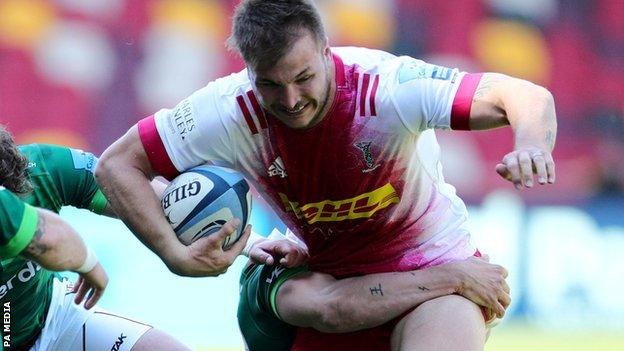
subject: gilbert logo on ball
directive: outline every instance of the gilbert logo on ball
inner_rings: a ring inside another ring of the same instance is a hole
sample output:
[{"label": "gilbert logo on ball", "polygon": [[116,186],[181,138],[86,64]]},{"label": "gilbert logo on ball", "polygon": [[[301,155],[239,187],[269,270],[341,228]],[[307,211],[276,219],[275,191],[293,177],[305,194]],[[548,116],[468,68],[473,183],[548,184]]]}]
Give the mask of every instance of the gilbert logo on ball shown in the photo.
[{"label": "gilbert logo on ball", "polygon": [[181,242],[188,245],[198,239],[215,233],[229,220],[233,218],[239,218],[242,222],[236,232],[226,238],[223,243],[223,248],[229,248],[240,236],[248,221],[251,210],[251,197],[249,185],[240,173],[226,168],[214,166],[198,166],[181,174],[170,183],[162,196],[161,203],[165,215]]}]

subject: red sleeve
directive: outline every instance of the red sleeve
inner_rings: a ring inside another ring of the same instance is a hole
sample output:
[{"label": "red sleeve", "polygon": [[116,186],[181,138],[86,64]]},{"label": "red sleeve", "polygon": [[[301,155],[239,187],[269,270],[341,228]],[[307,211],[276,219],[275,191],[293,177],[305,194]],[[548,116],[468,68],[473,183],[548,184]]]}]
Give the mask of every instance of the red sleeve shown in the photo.
[{"label": "red sleeve", "polygon": [[169,180],[173,179],[180,173],[173,164],[167,152],[157,129],[154,117],[153,115],[140,120],[137,124],[140,138],[144,149],[147,155],[153,170],[158,174]]},{"label": "red sleeve", "polygon": [[453,102],[451,112],[451,129],[456,130],[470,130],[469,124],[471,107],[474,95],[483,73],[479,73],[475,74],[466,74],[461,81]]}]

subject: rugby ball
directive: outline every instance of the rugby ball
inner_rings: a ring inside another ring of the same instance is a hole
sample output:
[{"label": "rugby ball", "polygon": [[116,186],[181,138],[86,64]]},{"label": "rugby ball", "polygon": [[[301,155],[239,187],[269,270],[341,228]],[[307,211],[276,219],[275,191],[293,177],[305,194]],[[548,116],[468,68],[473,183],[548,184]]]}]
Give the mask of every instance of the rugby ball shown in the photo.
[{"label": "rugby ball", "polygon": [[198,239],[215,233],[228,221],[233,218],[241,219],[241,224],[237,230],[225,239],[222,245],[225,250],[235,243],[242,233],[248,221],[251,210],[251,197],[249,185],[239,172],[221,167],[204,165],[196,167],[186,171],[178,176],[168,185],[161,199],[161,205],[167,219],[181,242],[188,245]]}]

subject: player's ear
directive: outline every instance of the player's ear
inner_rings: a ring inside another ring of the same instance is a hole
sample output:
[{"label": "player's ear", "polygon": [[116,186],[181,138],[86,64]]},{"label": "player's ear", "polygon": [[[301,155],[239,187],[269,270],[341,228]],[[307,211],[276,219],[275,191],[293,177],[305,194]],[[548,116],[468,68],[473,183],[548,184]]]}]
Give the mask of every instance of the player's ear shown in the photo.
[{"label": "player's ear", "polygon": [[327,37],[326,36],[322,44],[322,52],[325,57],[331,58],[331,50],[329,44],[329,38]]}]

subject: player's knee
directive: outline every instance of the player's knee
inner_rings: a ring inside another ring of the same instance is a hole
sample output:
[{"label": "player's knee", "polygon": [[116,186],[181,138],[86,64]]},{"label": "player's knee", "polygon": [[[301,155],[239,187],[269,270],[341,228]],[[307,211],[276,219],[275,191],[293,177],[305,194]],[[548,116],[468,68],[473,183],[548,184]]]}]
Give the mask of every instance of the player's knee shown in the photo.
[{"label": "player's knee", "polygon": [[442,324],[446,324],[452,321],[461,320],[465,323],[469,323],[477,327],[484,324],[481,310],[478,305],[467,299],[458,295],[449,295],[427,301],[418,306],[412,313],[418,316],[418,318],[428,320],[436,320]]}]

